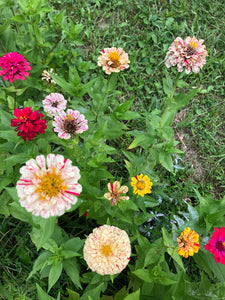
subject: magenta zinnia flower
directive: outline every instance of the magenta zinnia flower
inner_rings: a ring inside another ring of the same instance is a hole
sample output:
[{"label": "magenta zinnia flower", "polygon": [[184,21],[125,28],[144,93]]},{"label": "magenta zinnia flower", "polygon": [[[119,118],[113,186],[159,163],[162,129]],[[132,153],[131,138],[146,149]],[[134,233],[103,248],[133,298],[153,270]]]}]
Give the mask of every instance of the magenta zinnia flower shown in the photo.
[{"label": "magenta zinnia flower", "polygon": [[42,155],[37,156],[36,159],[31,159],[27,161],[25,166],[20,169],[21,177],[16,186],[17,192],[21,206],[25,207],[28,212],[32,212],[33,215],[48,218],[51,216],[60,216],[67,210],[71,208],[71,205],[77,203],[77,198],[82,190],[82,186],[77,182],[80,178],[80,172],[77,166],[72,166],[72,161],[68,159],[64,159],[63,155],[48,154],[47,159]]},{"label": "magenta zinnia flower", "polygon": [[0,59],[0,66],[2,69],[2,71],[0,71],[0,76],[4,76],[3,79],[6,80],[10,80],[10,82],[14,82],[14,80],[25,80],[25,77],[29,77],[29,73],[27,71],[31,70],[30,63],[20,54],[16,52],[10,52],[12,53],[7,53],[3,56]]},{"label": "magenta zinnia flower", "polygon": [[29,141],[33,139],[38,133],[44,134],[46,127],[47,129],[46,121],[45,119],[41,119],[45,116],[37,110],[33,112],[30,107],[25,107],[21,110],[17,108],[14,111],[14,115],[18,118],[14,119],[11,119],[11,126],[14,127],[18,127],[14,130],[18,131],[18,136],[22,136],[24,140],[28,139]]},{"label": "magenta zinnia flower", "polygon": [[124,69],[129,68],[129,63],[130,63],[128,55],[122,48],[117,48],[113,47],[111,48],[106,48],[102,50],[101,49],[101,54],[98,58],[98,66],[101,66],[106,73],[106,74],[110,74],[113,72],[117,72],[117,73]]},{"label": "magenta zinnia flower", "polygon": [[45,97],[46,98],[42,101],[44,109],[44,110],[47,114],[49,117],[55,116],[61,111],[66,110],[67,100],[65,100],[63,95],[59,93],[52,93]]},{"label": "magenta zinnia flower", "polygon": [[186,74],[190,73],[191,69],[194,73],[198,73],[202,67],[203,67],[206,62],[206,56],[208,56],[208,53],[205,48],[205,45],[203,45],[204,40],[203,39],[197,40],[195,36],[192,38],[188,36],[185,40],[181,40],[183,39],[179,37],[176,38],[169,48],[169,50],[167,53],[165,60],[165,64],[168,68],[172,66],[177,66],[178,70],[178,72],[182,72],[184,68]]},{"label": "magenta zinnia flower", "polygon": [[84,258],[91,270],[101,275],[111,275],[119,273],[126,267],[129,262],[131,253],[131,247],[129,238],[126,232],[114,226],[104,225],[94,229],[93,232],[88,237],[85,242],[84,248],[83,250]]},{"label": "magenta zinnia flower", "polygon": [[216,263],[220,262],[221,264],[225,265],[225,227],[221,227],[219,230],[219,228],[215,228],[215,230],[212,235],[207,245],[205,245],[205,250],[209,251],[210,253],[214,254],[214,258]]},{"label": "magenta zinnia flower", "polygon": [[58,132],[58,137],[64,139],[70,139],[71,135],[75,137],[76,135],[81,133],[84,131],[88,130],[88,126],[87,124],[88,120],[86,120],[83,114],[80,114],[80,112],[75,110],[69,109],[65,112],[66,111],[60,111],[57,116],[55,116],[53,123],[55,133],[56,132]]}]

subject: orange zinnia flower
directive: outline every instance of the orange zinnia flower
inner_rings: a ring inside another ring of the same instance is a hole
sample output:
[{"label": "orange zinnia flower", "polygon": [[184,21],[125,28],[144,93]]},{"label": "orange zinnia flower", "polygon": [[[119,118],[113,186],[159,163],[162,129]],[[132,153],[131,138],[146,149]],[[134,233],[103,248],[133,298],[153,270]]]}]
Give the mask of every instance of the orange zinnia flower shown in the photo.
[{"label": "orange zinnia flower", "polygon": [[188,226],[181,234],[179,238],[177,238],[178,245],[179,249],[178,250],[178,254],[186,258],[189,256],[192,256],[199,251],[200,246],[199,243],[199,236],[194,230],[190,230],[190,229]]}]

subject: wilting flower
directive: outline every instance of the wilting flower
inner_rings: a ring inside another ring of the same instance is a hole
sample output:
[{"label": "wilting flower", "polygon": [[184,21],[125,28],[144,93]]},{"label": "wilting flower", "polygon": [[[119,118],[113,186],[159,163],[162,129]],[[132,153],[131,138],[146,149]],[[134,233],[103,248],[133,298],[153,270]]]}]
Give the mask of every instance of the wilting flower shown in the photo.
[{"label": "wilting flower", "polygon": [[16,52],[11,52],[6,54],[0,58],[0,66],[2,69],[2,71],[0,71],[0,76],[4,76],[3,79],[6,80],[10,80],[10,82],[14,82],[14,80],[25,80],[25,77],[29,77],[29,73],[27,71],[31,70],[30,63],[20,54]]},{"label": "wilting flower", "polygon": [[59,112],[64,110],[66,109],[67,101],[68,100],[65,100],[63,95],[59,93],[52,93],[45,97],[45,98],[42,102],[44,109],[48,116],[53,117],[51,116],[56,116]]},{"label": "wilting flower", "polygon": [[220,262],[221,264],[225,265],[225,227],[221,227],[219,230],[219,228],[215,228],[215,230],[212,235],[207,245],[205,245],[205,250],[209,251],[209,252],[214,254],[214,259],[216,263]]},{"label": "wilting flower", "polygon": [[85,242],[84,248],[83,250],[84,258],[91,270],[96,272],[101,275],[111,275],[119,273],[126,267],[129,262],[131,253],[131,247],[129,238],[126,232],[116,227],[107,225],[104,225],[94,229],[93,232],[88,237]]},{"label": "wilting flower", "polygon": [[150,180],[150,178],[146,175],[141,174],[139,175],[134,176],[136,177],[132,177],[131,186],[133,186],[134,190],[133,191],[134,194],[137,194],[143,197],[144,197],[145,194],[150,193],[151,193],[151,189],[153,184]]},{"label": "wilting flower", "polygon": [[54,83],[56,83],[53,79],[51,75],[48,73],[50,72],[56,75],[58,74],[56,72],[55,74],[53,68],[51,68],[50,71],[44,70],[41,75],[42,77],[41,76],[42,81],[48,81],[46,82],[50,85]]},{"label": "wilting flower", "polygon": [[21,177],[16,186],[19,199],[21,206],[25,207],[28,212],[32,212],[33,215],[48,218],[51,216],[60,216],[67,210],[71,208],[71,205],[77,203],[77,198],[82,190],[82,186],[77,182],[80,178],[80,172],[77,166],[72,166],[72,161],[68,159],[64,159],[63,155],[48,154],[47,159],[42,155],[37,156],[36,159],[31,159],[27,161],[25,166],[20,169]]},{"label": "wilting flower", "polygon": [[188,226],[181,234],[179,238],[177,238],[178,248],[178,254],[186,258],[189,256],[192,256],[199,251],[200,246],[199,243],[199,236],[193,229],[192,232]]},{"label": "wilting flower", "polygon": [[119,181],[115,181],[114,183],[108,183],[108,188],[109,192],[105,194],[104,195],[105,198],[109,200],[112,206],[118,203],[120,199],[125,200],[129,200],[129,197],[127,196],[120,196],[120,194],[124,194],[128,192],[128,187],[126,186],[121,186],[120,188],[120,184]]},{"label": "wilting flower", "polygon": [[128,56],[128,54],[121,48],[117,48],[113,47],[111,48],[106,48],[103,50],[101,50],[101,54],[98,58],[98,66],[101,66],[106,73],[106,74],[110,74],[113,72],[119,72],[122,70],[129,68],[129,64],[130,62]]},{"label": "wilting flower", "polygon": [[76,136],[76,134],[80,134],[84,131],[88,130],[88,120],[86,120],[83,114],[80,114],[80,112],[75,110],[69,109],[65,112],[66,111],[60,111],[57,116],[55,116],[53,123],[55,133],[56,132],[58,132],[58,137],[61,138],[66,139],[70,139],[71,135]]},{"label": "wilting flower", "polygon": [[18,118],[14,119],[11,119],[11,126],[14,127],[18,127],[14,130],[18,131],[18,136],[22,136],[24,140],[28,139],[29,141],[33,139],[37,134],[44,134],[46,127],[47,129],[46,121],[45,119],[41,119],[45,116],[37,110],[33,112],[30,107],[25,107],[21,110],[17,108],[14,111],[14,115]]},{"label": "wilting flower", "polygon": [[185,40],[181,40],[183,39],[179,37],[176,38],[169,48],[169,50],[167,53],[165,60],[165,64],[168,68],[172,66],[177,66],[178,70],[178,72],[182,72],[184,67],[185,68],[185,72],[186,74],[190,73],[191,69],[194,73],[198,73],[203,66],[205,65],[206,61],[206,56],[208,56],[208,53],[205,48],[205,45],[203,45],[204,40],[203,39],[197,40],[195,36],[192,38],[188,36]]}]

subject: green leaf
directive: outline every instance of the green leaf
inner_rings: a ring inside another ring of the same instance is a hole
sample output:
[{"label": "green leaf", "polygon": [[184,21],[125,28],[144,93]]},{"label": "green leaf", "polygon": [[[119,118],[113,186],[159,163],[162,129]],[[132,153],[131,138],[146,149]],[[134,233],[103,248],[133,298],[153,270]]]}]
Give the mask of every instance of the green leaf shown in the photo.
[{"label": "green leaf", "polygon": [[131,272],[139,278],[146,282],[151,283],[153,280],[152,273],[151,275],[151,270],[147,269],[140,269],[133,271],[134,272]]},{"label": "green leaf", "polygon": [[137,147],[138,146],[142,145],[142,146],[147,144],[150,145],[152,144],[154,139],[147,133],[141,133],[141,134],[137,136],[129,146],[128,149],[132,149]]},{"label": "green leaf", "polygon": [[54,74],[50,72],[49,73],[53,79],[64,91],[68,93],[72,96],[77,96],[78,90],[78,89],[71,84],[67,82],[64,78],[60,77],[57,75]]},{"label": "green leaf", "polygon": [[70,258],[72,259],[65,259],[63,262],[63,267],[65,271],[72,281],[76,287],[82,289],[82,287],[80,283],[80,279],[78,266],[75,258]]},{"label": "green leaf", "polygon": [[135,216],[134,221],[134,222],[136,225],[140,225],[147,221],[149,219],[153,217],[154,215],[155,214],[145,213],[139,213],[139,214]]},{"label": "green leaf", "polygon": [[67,288],[68,294],[69,292],[69,296],[68,300],[79,300],[80,299],[80,295],[78,293]]},{"label": "green leaf", "polygon": [[171,93],[173,88],[173,82],[168,73],[167,71],[166,78],[163,78],[163,89],[166,95],[170,96]]},{"label": "green leaf", "polygon": [[83,247],[84,241],[79,238],[73,238],[71,239],[70,239],[61,245],[61,248],[67,250],[74,251],[72,252],[77,252]]},{"label": "green leaf", "polygon": [[38,300],[56,300],[56,299],[50,296],[36,283],[36,285],[38,296]]},{"label": "green leaf", "polygon": [[166,250],[166,248],[163,244],[162,242],[162,238],[157,239],[159,240],[154,241],[154,243],[150,244],[150,247],[146,253],[144,264],[144,267],[148,266],[148,265],[156,263],[160,260],[162,255],[163,255]]},{"label": "green leaf", "polygon": [[89,300],[90,298],[90,297],[94,300],[98,300],[100,298],[100,294],[103,288],[104,284],[104,283],[103,281],[100,285],[94,288],[84,292],[84,293],[80,299],[81,300]]},{"label": "green leaf", "polygon": [[10,23],[10,20],[9,19],[5,21],[0,27],[0,34],[1,34],[6,30]]},{"label": "green leaf", "polygon": [[50,271],[48,281],[48,292],[49,292],[53,285],[56,283],[60,276],[62,271],[63,265],[61,261],[57,260],[52,264]]},{"label": "green leaf", "polygon": [[52,257],[52,253],[48,251],[43,251],[45,252],[42,252],[36,260],[35,260],[32,271],[30,273],[27,279],[28,280],[38,271],[42,269],[42,268],[46,263],[48,260],[51,255]]},{"label": "green leaf", "polygon": [[125,297],[124,300],[139,300],[140,298],[140,289],[137,290],[137,291],[130,294]]},{"label": "green leaf", "polygon": [[164,167],[170,172],[174,171],[173,170],[173,163],[172,158],[170,153],[166,152],[165,153],[162,149],[159,154],[159,161],[162,165]]}]

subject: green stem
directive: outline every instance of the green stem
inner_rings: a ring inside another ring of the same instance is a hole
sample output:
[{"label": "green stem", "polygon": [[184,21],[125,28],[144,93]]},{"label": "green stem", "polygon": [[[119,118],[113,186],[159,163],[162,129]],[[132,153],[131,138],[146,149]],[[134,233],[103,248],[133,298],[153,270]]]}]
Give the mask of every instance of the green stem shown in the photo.
[{"label": "green stem", "polygon": [[0,46],[4,53],[7,52],[2,43],[0,39]]},{"label": "green stem", "polygon": [[[16,101],[17,91],[15,91],[14,102],[14,111],[16,108]],[[17,90],[17,83],[15,79],[15,90]]]}]

